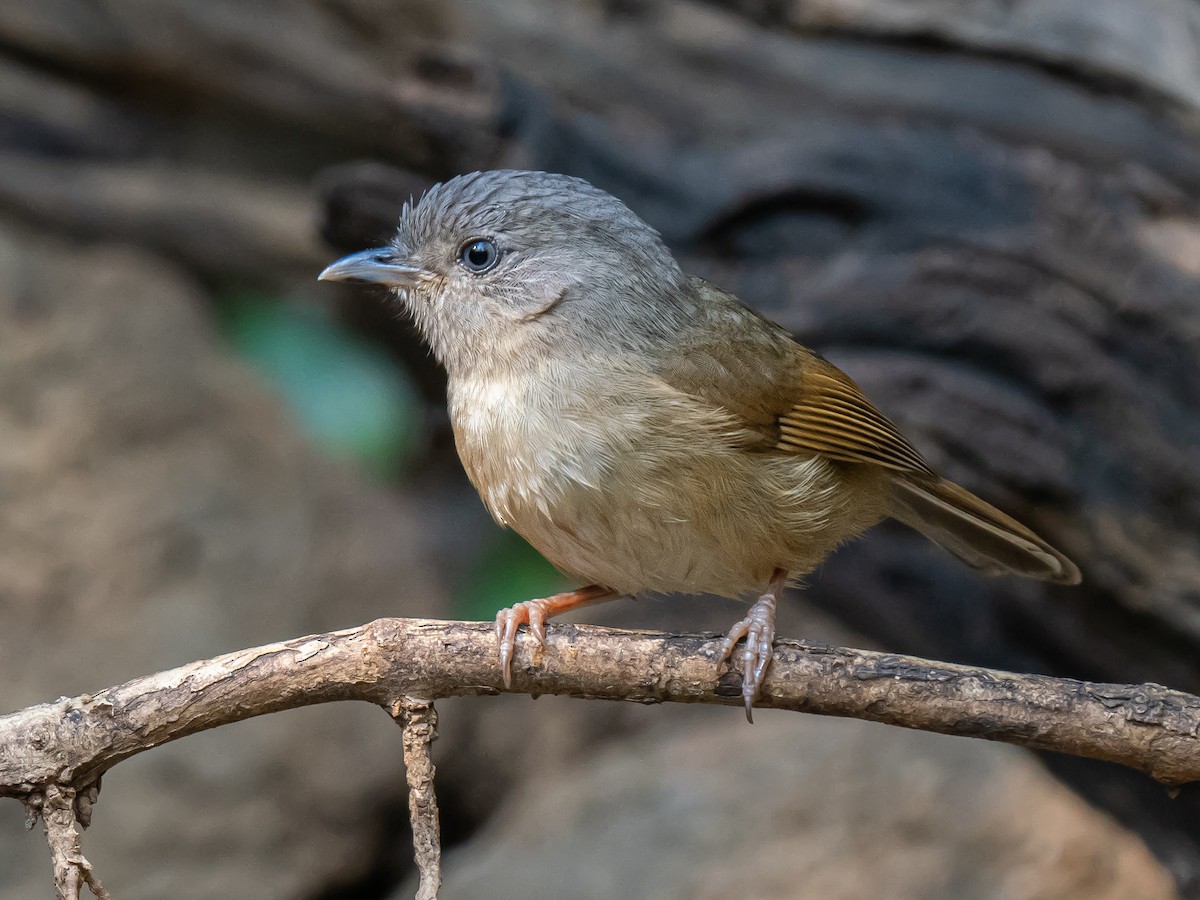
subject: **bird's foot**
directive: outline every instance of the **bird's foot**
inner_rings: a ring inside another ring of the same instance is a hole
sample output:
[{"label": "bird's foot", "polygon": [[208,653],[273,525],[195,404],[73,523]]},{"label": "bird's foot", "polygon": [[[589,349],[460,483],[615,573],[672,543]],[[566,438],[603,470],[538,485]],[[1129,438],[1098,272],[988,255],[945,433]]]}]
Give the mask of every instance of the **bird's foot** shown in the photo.
[{"label": "bird's foot", "polygon": [[515,648],[515,637],[518,626],[527,623],[540,645],[545,646],[545,623],[548,602],[554,598],[540,598],[517,603],[498,612],[495,625],[503,682],[506,688],[511,687],[511,663]]},{"label": "bird's foot", "polygon": [[495,624],[503,682],[506,688],[511,687],[511,669],[517,629],[522,624],[528,624],[531,632],[541,646],[546,646],[545,622],[548,618],[591,603],[609,599],[616,595],[611,590],[593,585],[573,591],[557,594],[550,597],[519,602],[498,612]]},{"label": "bird's foot", "polygon": [[[770,588],[753,604],[745,617],[730,629],[719,650],[719,660],[730,659],[731,668],[740,668],[742,676],[742,692],[748,722],[753,722],[752,712],[753,702],[759,692],[767,669],[771,661],[775,636],[775,618],[779,594],[786,582],[786,573],[778,570],[772,579]],[[732,656],[735,646],[744,636],[746,642],[739,659],[735,661]]]}]

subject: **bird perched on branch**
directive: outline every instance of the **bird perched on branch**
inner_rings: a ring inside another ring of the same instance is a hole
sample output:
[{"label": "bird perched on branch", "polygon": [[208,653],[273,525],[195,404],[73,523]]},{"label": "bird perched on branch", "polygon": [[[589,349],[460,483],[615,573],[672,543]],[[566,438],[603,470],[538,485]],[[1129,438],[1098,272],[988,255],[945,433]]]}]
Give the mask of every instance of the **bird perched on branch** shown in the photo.
[{"label": "bird perched on branch", "polygon": [[719,287],[683,272],[656,232],[616,198],[577,178],[540,172],[490,170],[452,178],[405,207],[391,245],[347,256],[323,270],[320,279],[379,283],[393,289],[448,372],[450,413],[460,458],[486,506],[499,524],[514,528],[555,565],[588,586],[567,593],[517,603],[496,617],[500,664],[507,684],[519,624],[544,643],[546,619],[579,606],[643,591],[759,598],[723,641],[725,658],[746,637],[738,661],[748,715],[771,658],[776,607],[784,585],[814,569],[835,547],[889,516],[911,526],[977,569],[1070,584],[1081,579],[1077,566],[1029,529],[933,471],[915,448],[844,373]]}]

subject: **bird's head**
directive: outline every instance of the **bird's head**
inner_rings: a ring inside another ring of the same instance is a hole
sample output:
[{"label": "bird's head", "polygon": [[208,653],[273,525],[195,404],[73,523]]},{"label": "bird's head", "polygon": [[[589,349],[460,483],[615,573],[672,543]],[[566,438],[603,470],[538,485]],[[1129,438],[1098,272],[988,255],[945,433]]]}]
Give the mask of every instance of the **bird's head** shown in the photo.
[{"label": "bird's head", "polygon": [[356,253],[335,262],[321,273],[320,279],[379,283],[394,289],[449,372],[467,371],[488,355],[552,352],[572,337],[619,341],[627,333],[645,334],[632,320],[653,314],[659,298],[677,294],[684,279],[680,269],[656,232],[614,197],[575,177],[539,172],[504,170],[466,174],[436,185],[402,211],[395,237],[388,246]]}]

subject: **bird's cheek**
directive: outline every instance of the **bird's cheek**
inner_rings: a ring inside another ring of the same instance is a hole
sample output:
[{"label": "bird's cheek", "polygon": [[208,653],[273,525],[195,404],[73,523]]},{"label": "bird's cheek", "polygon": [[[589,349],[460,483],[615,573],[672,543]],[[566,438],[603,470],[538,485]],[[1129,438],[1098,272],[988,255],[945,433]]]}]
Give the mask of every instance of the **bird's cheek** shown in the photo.
[{"label": "bird's cheek", "polygon": [[505,291],[498,308],[501,314],[509,320],[526,321],[538,318],[556,307],[564,300],[575,285],[574,279],[563,272],[549,272],[539,271],[517,281],[512,289]]},{"label": "bird's cheek", "polygon": [[556,294],[548,293],[543,294],[539,293],[536,297],[528,297],[522,298],[522,302],[502,307],[502,314],[507,319],[519,322],[527,322],[538,318],[556,307],[565,296],[566,291],[561,291]]}]

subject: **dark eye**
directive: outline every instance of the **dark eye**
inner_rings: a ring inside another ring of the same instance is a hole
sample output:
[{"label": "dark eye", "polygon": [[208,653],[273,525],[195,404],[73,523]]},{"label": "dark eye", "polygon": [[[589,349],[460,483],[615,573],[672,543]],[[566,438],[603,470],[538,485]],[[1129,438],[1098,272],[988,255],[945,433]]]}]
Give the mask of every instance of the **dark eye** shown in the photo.
[{"label": "dark eye", "polygon": [[499,257],[499,250],[494,242],[487,239],[476,239],[465,244],[460,251],[460,262],[470,271],[476,273],[486,272],[495,265]]}]

